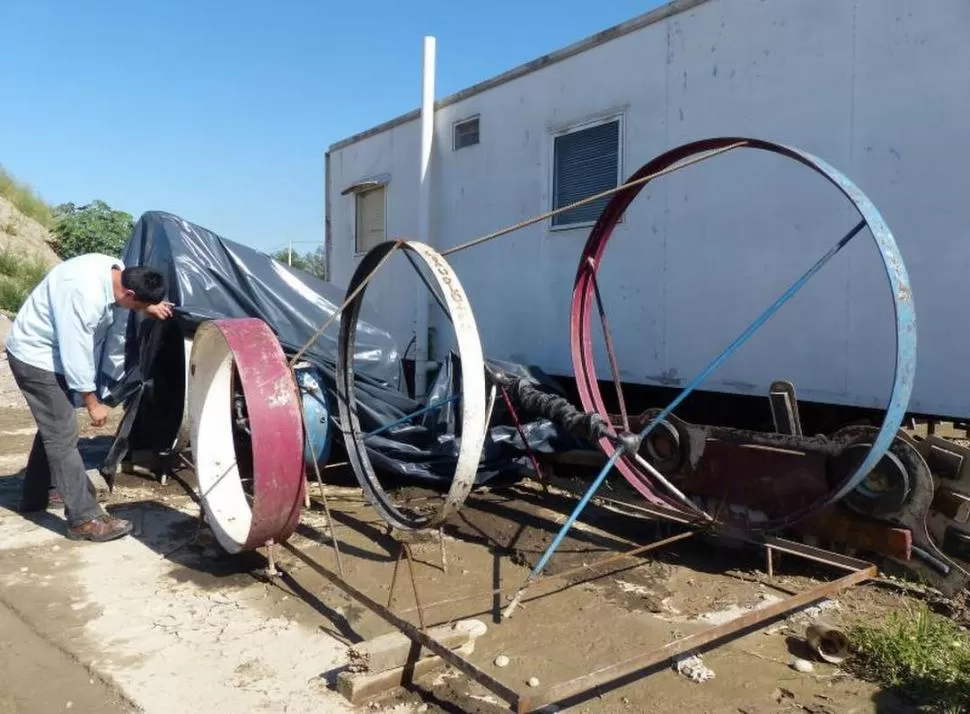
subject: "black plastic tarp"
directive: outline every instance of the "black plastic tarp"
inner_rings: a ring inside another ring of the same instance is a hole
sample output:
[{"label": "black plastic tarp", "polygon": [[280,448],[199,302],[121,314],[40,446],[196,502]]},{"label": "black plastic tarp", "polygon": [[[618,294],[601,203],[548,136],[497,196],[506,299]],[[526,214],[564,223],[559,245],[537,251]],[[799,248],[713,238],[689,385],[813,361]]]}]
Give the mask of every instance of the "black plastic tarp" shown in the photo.
[{"label": "black plastic tarp", "polygon": [[[108,475],[115,472],[119,463],[134,452],[171,449],[182,418],[185,383],[184,342],[201,322],[209,319],[258,317],[272,328],[289,355],[304,345],[345,299],[345,291],[312,275],[277,262],[265,254],[222,237],[170,213],[152,211],[140,216],[122,256],[126,266],[145,265],[163,272],[170,288],[167,299],[177,306],[175,318],[162,323],[119,309],[100,360],[100,393],[106,403],[125,406],[125,415],[102,470]],[[404,394],[400,353],[389,333],[375,325],[365,306],[358,329],[355,359],[356,384],[362,429],[369,432],[420,410],[424,404],[449,398],[455,392],[460,364],[454,355],[444,361],[425,400],[417,401]],[[377,470],[435,483],[451,479],[460,436],[455,433],[457,403],[453,403],[367,440],[369,452]],[[498,475],[514,472],[523,461],[526,447],[500,402],[487,438],[478,479],[479,484]],[[339,318],[307,350],[303,358],[319,369],[334,407]],[[527,419],[522,426],[530,447],[541,452],[572,444],[549,421]],[[515,364],[492,363],[554,389],[555,385],[539,372]]]}]

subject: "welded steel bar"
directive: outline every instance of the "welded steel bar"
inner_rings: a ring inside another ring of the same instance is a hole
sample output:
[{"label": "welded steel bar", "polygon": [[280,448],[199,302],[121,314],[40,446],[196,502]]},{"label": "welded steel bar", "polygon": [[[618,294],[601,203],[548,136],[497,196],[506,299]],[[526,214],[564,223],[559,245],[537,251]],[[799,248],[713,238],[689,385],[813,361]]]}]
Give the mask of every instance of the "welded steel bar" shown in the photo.
[{"label": "welded steel bar", "polygon": [[[791,554],[843,570],[852,571],[863,569],[869,566],[868,562],[831,551],[775,536],[737,532],[730,532],[730,537],[755,545],[763,546],[770,545],[777,551]],[[682,512],[647,503],[637,503],[624,499],[601,496],[596,496],[599,500],[620,509],[626,509],[656,519],[684,525],[691,525],[694,521]],[[549,483],[573,496],[581,496],[582,492],[572,487],[561,478],[552,477]]]},{"label": "welded steel bar", "polygon": [[[853,239],[867,224],[861,220],[848,232],[797,280],[696,376],[669,405],[659,412],[640,432],[639,436],[641,440],[650,434],[659,423],[673,412],[676,407],[692,392],[704,382],[709,376],[789,300],[833,257]],[[614,453],[574,509],[527,578],[526,583],[513,597],[503,616],[508,617],[512,614],[529,582],[537,578],[559,546],[572,526],[605,479],[611,469],[623,454],[625,448],[621,445]],[[687,501],[686,497],[678,491],[681,499]]]},{"label": "welded steel bar", "polygon": [[414,570],[414,563],[409,544],[402,542],[402,547],[408,570],[420,625],[422,632],[427,630],[426,620],[423,607],[421,602]]},{"label": "welded steel bar", "polygon": [[[301,408],[300,412],[304,430],[310,446],[310,454],[316,481],[318,485],[326,519],[330,534],[331,541],[338,573],[342,576],[344,575],[340,550],[336,534],[336,523],[332,518],[319,464],[316,457],[317,453],[313,443],[313,432],[308,427],[305,411]],[[305,503],[308,510],[310,506],[310,489],[306,487],[305,492],[306,496]],[[295,372],[291,367],[291,372],[296,382]]]},{"label": "welded steel bar", "polygon": [[550,559],[560,545],[579,516],[605,480],[616,462],[625,451],[621,445],[610,458],[575,507],[535,566],[531,570],[524,583],[514,595],[503,613],[503,618],[507,619],[514,611],[520,602],[522,596],[531,583],[539,577]]},{"label": "welded steel bar", "polygon": [[427,277],[421,270],[412,254],[406,250],[404,253],[407,259],[417,274],[427,290],[429,291],[440,308],[450,323],[451,319],[450,313],[447,307],[438,291],[434,289]]},{"label": "welded steel bar", "polygon": [[767,308],[696,376],[691,380],[671,403],[660,411],[641,431],[639,435],[641,439],[645,438],[693,392],[702,384],[788,301],[830,260],[850,242],[866,225],[866,220],[861,220],[821,257],[778,298]]},{"label": "welded steel bar", "polygon": [[696,512],[709,522],[715,520],[710,515],[687,497],[683,492],[678,489],[651,464],[637,453],[633,453],[633,458],[637,463],[669,492],[673,495],[690,509]]},{"label": "welded steel bar", "polygon": [[631,431],[630,421],[625,402],[617,359],[616,358],[614,345],[598,281],[596,275],[595,266],[590,259],[593,269],[592,280],[595,298],[603,332],[606,349],[612,377],[615,386],[620,414],[622,419],[623,429],[627,432]]},{"label": "welded steel bar", "polygon": [[565,682],[554,685],[535,697],[526,696],[519,702],[518,712],[527,712],[551,704],[564,701],[663,663],[689,651],[696,650],[749,628],[767,622],[829,596],[841,590],[873,578],[878,573],[875,565],[869,565],[863,569],[851,572],[834,581],[820,584],[803,593],[795,595],[763,608],[751,611],[730,621],[679,639],[653,651],[635,656]]},{"label": "welded steel bar", "polygon": [[375,261],[373,265],[368,264],[369,272],[364,276],[360,276],[355,285],[348,293],[344,301],[334,312],[296,352],[290,359],[288,366],[292,367],[301,360],[303,356],[310,347],[338,317],[342,317],[343,311],[354,302],[364,290],[385,262],[389,260],[395,250],[405,245],[408,242],[398,238],[392,243],[380,244],[385,247],[382,249],[380,259]]},{"label": "welded steel bar", "polygon": [[283,546],[313,570],[349,596],[372,611],[413,641],[437,655],[466,675],[509,703],[514,710],[519,710],[520,694],[458,654],[448,647],[383,606],[322,565],[310,558],[289,542]]},{"label": "welded steel bar", "polygon": [[363,438],[370,438],[381,434],[395,427],[405,423],[416,417],[427,413],[447,404],[455,402],[459,400],[462,395],[458,394],[448,398],[431,403],[420,409],[410,413],[402,417],[365,434]]},{"label": "welded steel bar", "polygon": [[393,603],[394,593],[395,591],[400,564],[404,556],[403,543],[402,544],[398,551],[398,555],[396,559],[392,573],[391,582],[389,588],[388,599],[386,607],[390,608]]},{"label": "welded steel bar", "polygon": [[653,179],[666,175],[716,156],[746,145],[747,140],[741,139],[731,145],[716,148],[704,154],[691,157],[674,165],[667,166],[651,175],[644,177],[636,177],[625,183],[577,201],[566,206],[561,207],[482,236],[442,251],[441,255],[446,256],[479,245],[515,231],[546,220],[555,216],[615,194],[644,184]]},{"label": "welded steel bar", "polygon": [[[544,576],[530,584],[526,588],[526,593],[536,587],[560,580],[586,571],[597,570],[604,566],[623,559],[635,557],[644,553],[652,551],[695,535],[696,531],[688,531],[645,545],[567,570]],[[425,606],[426,610],[443,606],[502,594],[503,588],[494,588],[490,590],[434,602]],[[561,592],[564,588],[559,590],[522,598],[521,602],[527,602]],[[614,571],[578,581],[574,585],[606,577],[619,571]],[[414,611],[415,607],[401,611],[406,612]]]},{"label": "welded steel bar", "polygon": [[534,452],[526,437],[521,421],[509,395],[505,387],[500,385],[500,390],[518,434],[531,461],[534,469],[540,481],[545,482],[544,473]]},{"label": "welded steel bar", "polygon": [[485,425],[486,440],[487,440],[495,405],[497,398],[497,385],[493,383],[490,388],[487,403]]},{"label": "welded steel bar", "polygon": [[594,570],[621,560],[643,554],[688,538],[695,535],[696,531],[687,531],[620,553],[601,559],[597,561],[553,574],[542,578],[535,583],[539,584],[566,578],[588,570]]}]

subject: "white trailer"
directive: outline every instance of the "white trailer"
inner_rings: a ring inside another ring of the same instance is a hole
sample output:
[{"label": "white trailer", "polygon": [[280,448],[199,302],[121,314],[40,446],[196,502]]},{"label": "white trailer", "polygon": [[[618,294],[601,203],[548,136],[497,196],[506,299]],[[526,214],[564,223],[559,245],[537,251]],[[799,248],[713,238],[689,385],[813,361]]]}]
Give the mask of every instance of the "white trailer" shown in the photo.
[{"label": "white trailer", "polygon": [[[679,0],[435,103],[430,169],[430,241],[439,251],[615,185],[657,154],[691,140],[716,136],[751,136],[794,146],[816,155],[847,174],[875,202],[895,235],[912,280],[918,323],[918,371],[910,410],[949,418],[970,418],[970,391],[964,379],[970,348],[964,322],[970,254],[970,3],[965,0],[784,0]],[[600,274],[623,380],[636,384],[682,386],[856,221],[835,189],[810,172],[778,157],[738,150],[655,181],[640,194],[616,231]],[[883,408],[892,378],[894,336],[888,284],[867,231],[848,247],[706,384],[708,390],[763,396],[774,379],[792,379],[805,401]],[[571,376],[568,314],[576,263],[600,205],[543,222],[450,258],[473,304],[487,356],[539,365],[550,374]],[[345,286],[361,254],[378,241],[419,235],[420,113],[415,111],[330,146],[326,160],[326,243],[331,281]],[[402,345],[412,342],[420,313],[414,279],[376,282],[367,299]],[[449,326],[438,316],[431,319],[431,357],[440,359],[448,348]],[[600,378],[609,379],[606,360],[599,360]]]}]

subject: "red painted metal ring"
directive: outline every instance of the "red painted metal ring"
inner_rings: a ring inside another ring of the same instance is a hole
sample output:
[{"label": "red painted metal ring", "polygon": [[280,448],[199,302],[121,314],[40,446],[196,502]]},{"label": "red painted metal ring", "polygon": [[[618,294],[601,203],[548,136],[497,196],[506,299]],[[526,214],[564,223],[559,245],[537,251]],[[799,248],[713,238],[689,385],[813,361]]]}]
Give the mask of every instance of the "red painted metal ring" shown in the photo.
[{"label": "red painted metal ring", "polygon": [[[229,553],[253,550],[271,541],[284,542],[293,533],[299,521],[304,494],[303,433],[300,404],[296,383],[276,336],[264,321],[254,318],[213,320],[202,324],[195,333],[190,360],[188,395],[193,458],[204,508],[217,541]],[[236,453],[232,403],[234,375],[238,375],[246,407],[252,446],[251,453]],[[252,483],[251,503],[243,486],[239,462],[251,459]]]}]

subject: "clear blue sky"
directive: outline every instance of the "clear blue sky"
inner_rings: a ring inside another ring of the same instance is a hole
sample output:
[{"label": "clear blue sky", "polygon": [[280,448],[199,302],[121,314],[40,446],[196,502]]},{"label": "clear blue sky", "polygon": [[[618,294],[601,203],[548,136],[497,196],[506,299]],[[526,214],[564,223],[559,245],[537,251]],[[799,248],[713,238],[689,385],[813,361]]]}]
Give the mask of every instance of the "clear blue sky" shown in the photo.
[{"label": "clear blue sky", "polygon": [[422,35],[437,36],[437,94],[438,98],[656,7],[660,0],[489,0],[477,4],[439,0],[348,2],[317,0],[0,0],[0,163],[51,202],[86,202],[97,197],[138,217],[145,210],[168,210],[235,240],[267,251],[293,241],[323,240],[323,153],[331,143],[419,106]]}]

